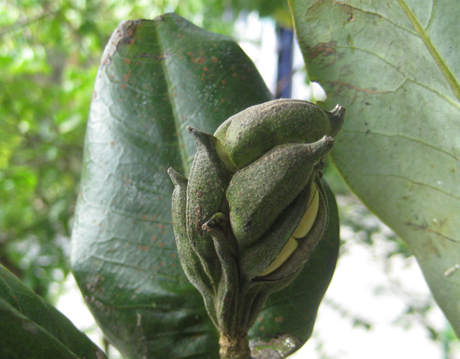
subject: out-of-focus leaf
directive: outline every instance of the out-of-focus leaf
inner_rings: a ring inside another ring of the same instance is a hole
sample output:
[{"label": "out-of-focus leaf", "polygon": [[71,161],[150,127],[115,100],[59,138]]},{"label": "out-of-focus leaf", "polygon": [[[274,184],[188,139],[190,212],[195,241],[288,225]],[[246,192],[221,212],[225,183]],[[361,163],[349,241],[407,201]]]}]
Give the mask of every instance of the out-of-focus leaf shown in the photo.
[{"label": "out-of-focus leaf", "polygon": [[63,315],[55,308],[22,284],[16,277],[7,271],[4,267],[0,266],[0,357],[5,359],[26,358],[46,359],[51,358],[91,358],[98,359],[107,358],[104,354],[86,335],[82,333]]},{"label": "out-of-focus leaf", "polygon": [[460,12],[460,1],[437,2],[396,0],[383,2],[290,0],[298,38],[311,78],[322,83],[328,94],[327,107],[338,102],[347,109],[347,118],[332,152],[334,162],[351,188],[369,208],[405,240],[414,253],[435,298],[456,331],[460,336],[460,266],[460,223],[459,219],[460,197],[459,175],[460,171],[460,65],[459,58],[460,40],[457,16]]}]

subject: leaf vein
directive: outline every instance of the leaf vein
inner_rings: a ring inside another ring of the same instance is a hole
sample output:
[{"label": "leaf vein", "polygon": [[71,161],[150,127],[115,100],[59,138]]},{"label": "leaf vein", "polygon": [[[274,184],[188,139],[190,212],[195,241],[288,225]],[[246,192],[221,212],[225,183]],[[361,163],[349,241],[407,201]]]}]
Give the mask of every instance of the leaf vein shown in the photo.
[{"label": "leaf vein", "polygon": [[[426,143],[418,139],[412,138],[404,135],[398,134],[383,134],[385,133],[372,132],[373,135],[375,135],[387,137],[399,137],[409,141],[416,142],[424,145],[430,148],[440,152],[450,157],[456,161],[460,163],[460,159],[453,155],[453,154],[441,149],[434,146]],[[342,132],[358,133],[365,134],[365,131],[351,130],[342,128]]]},{"label": "leaf vein", "polygon": [[378,12],[374,11],[365,10],[365,9],[345,3],[340,1],[334,0],[328,0],[331,2],[338,5],[347,7],[360,12],[371,15],[376,16],[384,20],[401,29],[414,35],[418,35],[417,32],[409,28],[404,27]]},{"label": "leaf vein", "polygon": [[[105,263],[111,264],[117,266],[122,266],[120,267],[134,269],[141,272],[151,275],[153,275],[151,269],[147,269],[134,265],[128,264],[124,262],[120,262],[113,259],[109,259],[102,256],[94,255],[96,254],[91,254],[90,257],[96,259],[103,261]],[[163,278],[171,281],[188,283],[188,281],[181,280],[178,278],[173,278],[160,273],[157,270],[154,275],[154,276]]]},{"label": "leaf vein", "polygon": [[460,105],[458,102],[454,101],[447,96],[432,88],[426,84],[420,82],[411,77],[407,74],[403,72],[400,68],[383,57],[377,54],[366,49],[355,47],[345,47],[337,46],[337,48],[351,49],[363,52],[368,54],[373,55],[384,62],[391,67],[400,74],[405,77],[403,81],[394,89],[384,92],[396,92],[403,87],[406,82],[409,81],[424,88],[433,93],[442,99],[458,109],[460,109]]},{"label": "leaf vein", "polygon": [[404,0],[398,0],[401,7],[404,11],[406,15],[411,22],[433,58],[451,87],[453,92],[459,101],[460,99],[460,85],[455,77],[439,53],[437,49],[432,42],[430,38],[408,6]]},{"label": "leaf vein", "polygon": [[395,178],[399,179],[404,180],[412,184],[417,186],[429,188],[430,189],[444,194],[451,197],[455,198],[455,199],[460,201],[460,196],[455,195],[451,193],[446,192],[446,191],[428,184],[416,181],[413,180],[406,177],[394,174],[376,174],[360,173],[361,176],[374,177],[386,177]]},{"label": "leaf vein", "polygon": [[97,205],[95,202],[91,202],[85,195],[84,192],[82,195],[83,199],[88,206],[105,211],[108,213],[112,213],[125,217],[131,218],[143,222],[157,223],[165,225],[171,225],[172,227],[172,222],[155,220],[150,218],[146,218],[127,212],[119,210],[116,210],[108,206]]}]

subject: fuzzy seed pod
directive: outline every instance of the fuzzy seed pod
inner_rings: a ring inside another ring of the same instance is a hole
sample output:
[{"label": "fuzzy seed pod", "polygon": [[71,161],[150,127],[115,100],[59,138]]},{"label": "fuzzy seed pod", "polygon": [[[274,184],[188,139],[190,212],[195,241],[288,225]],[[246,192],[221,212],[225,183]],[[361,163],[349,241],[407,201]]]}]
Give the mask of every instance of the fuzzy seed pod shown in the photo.
[{"label": "fuzzy seed pod", "polygon": [[214,134],[220,140],[230,160],[235,167],[241,168],[249,164],[275,146],[286,143],[311,143],[317,141],[326,135],[334,138],[343,124],[344,108],[338,105],[330,112],[324,110],[318,106],[306,101],[282,99],[272,101],[253,106],[231,117],[220,126]]},{"label": "fuzzy seed pod", "polygon": [[187,131],[195,138],[197,149],[188,180],[184,178],[172,169],[167,170],[175,186],[172,205],[173,223],[180,260],[187,276],[202,294],[209,314],[220,331],[231,338],[252,325],[264,301],[269,294],[286,286],[296,277],[310,257],[328,225],[328,205],[321,180],[321,170],[324,165],[323,159],[333,146],[333,138],[342,126],[344,110],[339,104],[331,113],[305,101],[291,100],[276,100],[249,108],[230,118],[219,127],[214,136],[188,127]]},{"label": "fuzzy seed pod", "polygon": [[209,220],[215,214],[221,211],[222,206],[225,205],[225,190],[227,187],[231,176],[217,154],[215,148],[216,139],[212,135],[187,127],[187,131],[191,133],[194,137],[197,145],[197,151],[192,166],[188,182],[187,191],[186,226],[187,234],[192,246],[202,261],[206,271],[216,285],[220,274],[220,265],[216,254],[212,237],[202,229],[203,224]]},{"label": "fuzzy seed pod", "polygon": [[322,159],[332,147],[334,140],[330,137],[325,136],[320,140],[311,144],[290,144],[280,145],[274,148],[254,162],[234,174],[227,190],[226,195],[230,208],[230,220],[234,234],[240,244],[245,246],[261,237],[284,210],[299,194],[311,179],[311,175],[316,175],[319,169],[318,165]]}]

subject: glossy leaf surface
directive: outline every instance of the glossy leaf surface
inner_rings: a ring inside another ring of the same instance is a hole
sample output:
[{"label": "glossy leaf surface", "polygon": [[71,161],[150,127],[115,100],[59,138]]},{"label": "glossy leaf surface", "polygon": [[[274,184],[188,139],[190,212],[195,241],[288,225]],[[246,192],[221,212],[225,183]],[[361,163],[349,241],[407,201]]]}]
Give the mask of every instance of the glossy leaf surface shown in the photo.
[{"label": "glossy leaf surface", "polygon": [[338,1],[290,0],[298,38],[311,78],[324,86],[328,95],[327,107],[338,102],[347,109],[347,118],[332,152],[332,158],[347,183],[369,208],[407,242],[415,255],[436,300],[459,335],[460,333],[460,271],[457,270],[460,262],[460,223],[459,219],[460,197],[459,175],[460,171],[460,65],[458,58],[460,43],[457,16],[460,12],[460,3],[456,1],[436,2],[430,0],[373,2],[353,0]]},{"label": "glossy leaf surface", "polygon": [[[211,134],[228,117],[252,105],[271,100],[272,97],[253,64],[235,42],[226,37],[201,30],[177,15],[168,14],[151,21],[131,21],[121,24],[114,33],[105,51],[96,81],[86,138],[83,179],[76,214],[73,235],[72,265],[77,281],[96,320],[110,340],[127,358],[218,358],[218,333],[208,317],[200,294],[187,280],[178,260],[171,220],[171,197],[173,186],[166,171],[171,166],[187,177],[195,151],[194,138],[185,132],[188,125]],[[295,316],[306,307],[302,301],[294,305],[282,295],[276,307],[286,318]],[[290,334],[289,320],[281,328],[278,322],[267,319],[264,333],[257,329],[251,339],[278,335],[280,328]],[[292,331],[303,343],[309,329]],[[306,315],[304,323],[295,322],[295,326],[310,325],[311,318]],[[272,310],[269,304],[263,314],[269,316]]]},{"label": "glossy leaf surface", "polygon": [[62,314],[50,304],[30,290],[2,266],[0,268],[0,358],[34,358],[38,359],[59,358],[87,358],[99,359],[106,358],[104,354],[86,335],[81,332]]}]

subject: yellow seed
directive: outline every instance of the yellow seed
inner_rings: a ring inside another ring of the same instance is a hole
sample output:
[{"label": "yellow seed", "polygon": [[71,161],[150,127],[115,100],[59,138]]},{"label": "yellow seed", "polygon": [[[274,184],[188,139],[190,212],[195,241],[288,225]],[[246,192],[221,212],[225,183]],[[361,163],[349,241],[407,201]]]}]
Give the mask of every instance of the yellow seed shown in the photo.
[{"label": "yellow seed", "polygon": [[312,227],[314,223],[317,216],[319,205],[319,194],[315,183],[313,183],[312,186],[309,201],[308,207],[299,224],[293,233],[292,236],[296,238],[302,238],[306,236]]},{"label": "yellow seed", "polygon": [[278,268],[285,262],[298,246],[298,243],[296,239],[292,237],[290,237],[288,241],[283,248],[276,258],[274,260],[259,276],[264,276],[272,272]]}]

